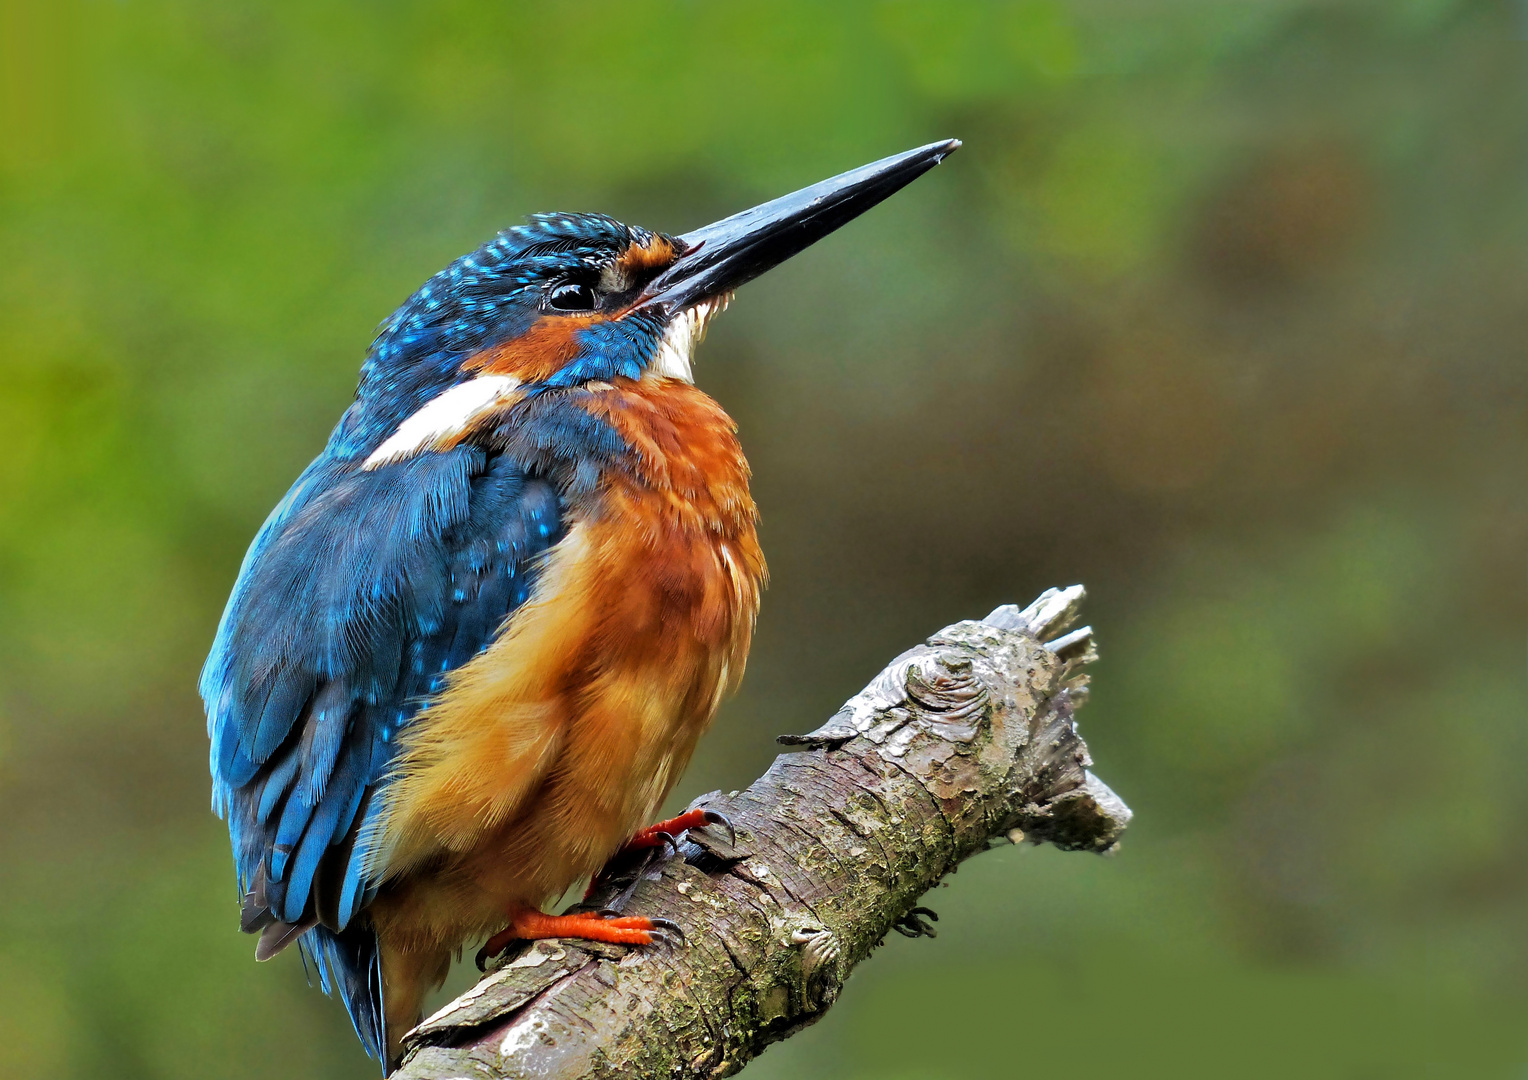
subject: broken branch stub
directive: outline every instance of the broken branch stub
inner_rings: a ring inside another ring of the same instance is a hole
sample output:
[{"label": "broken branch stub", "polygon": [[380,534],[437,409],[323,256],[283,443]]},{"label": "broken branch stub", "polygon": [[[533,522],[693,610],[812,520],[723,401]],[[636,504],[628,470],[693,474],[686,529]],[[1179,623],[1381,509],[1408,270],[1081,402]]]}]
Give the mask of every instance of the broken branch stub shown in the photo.
[{"label": "broken branch stub", "polygon": [[[1097,657],[1089,627],[1067,633],[1085,593],[1075,587],[1049,590],[1027,608],[1001,607],[982,620],[956,623],[900,656],[825,724],[807,735],[781,737],[802,752],[784,754],[746,791],[702,796],[694,805],[725,814],[737,831],[734,842],[717,826],[691,832],[676,856],[643,872],[626,912],[671,918],[683,928],[686,945],[634,949],[562,940],[530,944],[412,1032],[398,1077],[419,1080],[471,1077],[642,1078],[731,1075],[767,1047],[819,1019],[837,997],[851,970],[894,929],[908,935],[934,935],[919,898],[962,860],[994,844],[1022,838],[1071,850],[1110,852],[1130,819],[1130,809],[1096,777],[1073,715],[1088,693],[1084,666]],[[618,876],[581,906],[599,907],[632,879]]]}]

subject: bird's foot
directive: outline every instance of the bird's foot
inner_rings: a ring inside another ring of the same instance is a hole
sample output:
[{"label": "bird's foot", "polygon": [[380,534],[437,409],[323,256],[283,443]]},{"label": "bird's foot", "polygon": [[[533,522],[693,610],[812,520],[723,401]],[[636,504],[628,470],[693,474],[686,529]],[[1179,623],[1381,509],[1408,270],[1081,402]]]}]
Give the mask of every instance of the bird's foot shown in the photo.
[{"label": "bird's foot", "polygon": [[683,943],[683,935],[678,925],[667,919],[636,916],[608,916],[603,912],[589,912],[564,915],[547,915],[536,909],[525,908],[511,912],[510,925],[490,938],[477,953],[476,960],[479,971],[485,970],[488,959],[503,953],[514,941],[559,938],[631,945],[674,944]]},{"label": "bird's foot", "polygon": [[736,844],[736,832],[730,821],[723,815],[712,810],[696,809],[639,830],[611,858],[604,869],[591,880],[583,896],[586,901],[610,880],[613,868],[625,861],[627,856],[636,852],[645,853],[633,882],[610,907],[618,913],[630,897],[635,886],[652,862],[654,850],[665,847],[677,853],[678,845],[676,837],[690,830],[717,824],[726,829],[731,844]]},{"label": "bird's foot", "polygon": [[667,820],[658,822],[636,832],[622,848],[622,852],[666,845],[677,848],[675,837],[689,830],[702,828],[712,825],[719,825],[725,828],[729,835],[729,842],[735,843],[736,837],[735,829],[725,816],[717,812],[704,809],[694,809]]}]

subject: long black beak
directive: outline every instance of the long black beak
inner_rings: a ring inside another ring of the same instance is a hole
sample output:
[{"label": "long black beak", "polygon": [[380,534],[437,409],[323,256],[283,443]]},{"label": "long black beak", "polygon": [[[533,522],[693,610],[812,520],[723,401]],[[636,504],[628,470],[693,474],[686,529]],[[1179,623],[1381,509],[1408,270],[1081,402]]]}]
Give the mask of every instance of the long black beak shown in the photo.
[{"label": "long black beak", "polygon": [[739,213],[679,237],[686,249],[677,261],[646,286],[636,308],[660,307],[671,313],[736,288],[786,260],[884,200],[953,153],[962,143],[952,138],[882,159]]}]

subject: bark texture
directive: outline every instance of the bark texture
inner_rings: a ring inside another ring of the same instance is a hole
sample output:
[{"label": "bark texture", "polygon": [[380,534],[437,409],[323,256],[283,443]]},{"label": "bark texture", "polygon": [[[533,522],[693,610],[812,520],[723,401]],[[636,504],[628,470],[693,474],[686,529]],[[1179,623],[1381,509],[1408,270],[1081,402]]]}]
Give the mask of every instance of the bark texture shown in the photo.
[{"label": "bark texture", "polygon": [[[722,1077],[736,1072],[769,1045],[816,1021],[833,1004],[850,972],[892,929],[915,936],[932,930],[915,904],[962,860],[998,843],[1027,839],[1068,849],[1108,853],[1132,816],[1123,802],[1086,770],[1091,762],[1072,718],[1088,692],[1080,668],[1096,657],[1088,627],[1058,637],[1074,619],[1083,589],[1048,590],[1028,608],[1001,607],[982,621],[958,622],[900,656],[816,732],[780,739],[800,750],[782,755],[747,791],[702,796],[694,805],[725,813],[737,829],[735,842],[718,825],[692,832],[675,855],[641,870],[626,913],[668,917],[682,926],[686,944],[632,949],[558,940],[535,942],[509,958],[408,1036],[409,1054],[395,1076],[409,1079]],[[590,904],[607,904],[623,884],[618,878]]]}]

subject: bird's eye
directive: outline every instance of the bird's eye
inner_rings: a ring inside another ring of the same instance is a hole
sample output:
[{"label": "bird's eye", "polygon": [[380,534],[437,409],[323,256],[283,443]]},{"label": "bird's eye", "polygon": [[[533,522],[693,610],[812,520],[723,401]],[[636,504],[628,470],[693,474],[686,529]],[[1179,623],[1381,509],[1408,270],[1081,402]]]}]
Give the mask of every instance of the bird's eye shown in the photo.
[{"label": "bird's eye", "polygon": [[548,293],[547,302],[549,306],[557,310],[572,311],[584,311],[593,309],[596,305],[596,293],[591,285],[581,282],[566,281],[552,287]]}]

